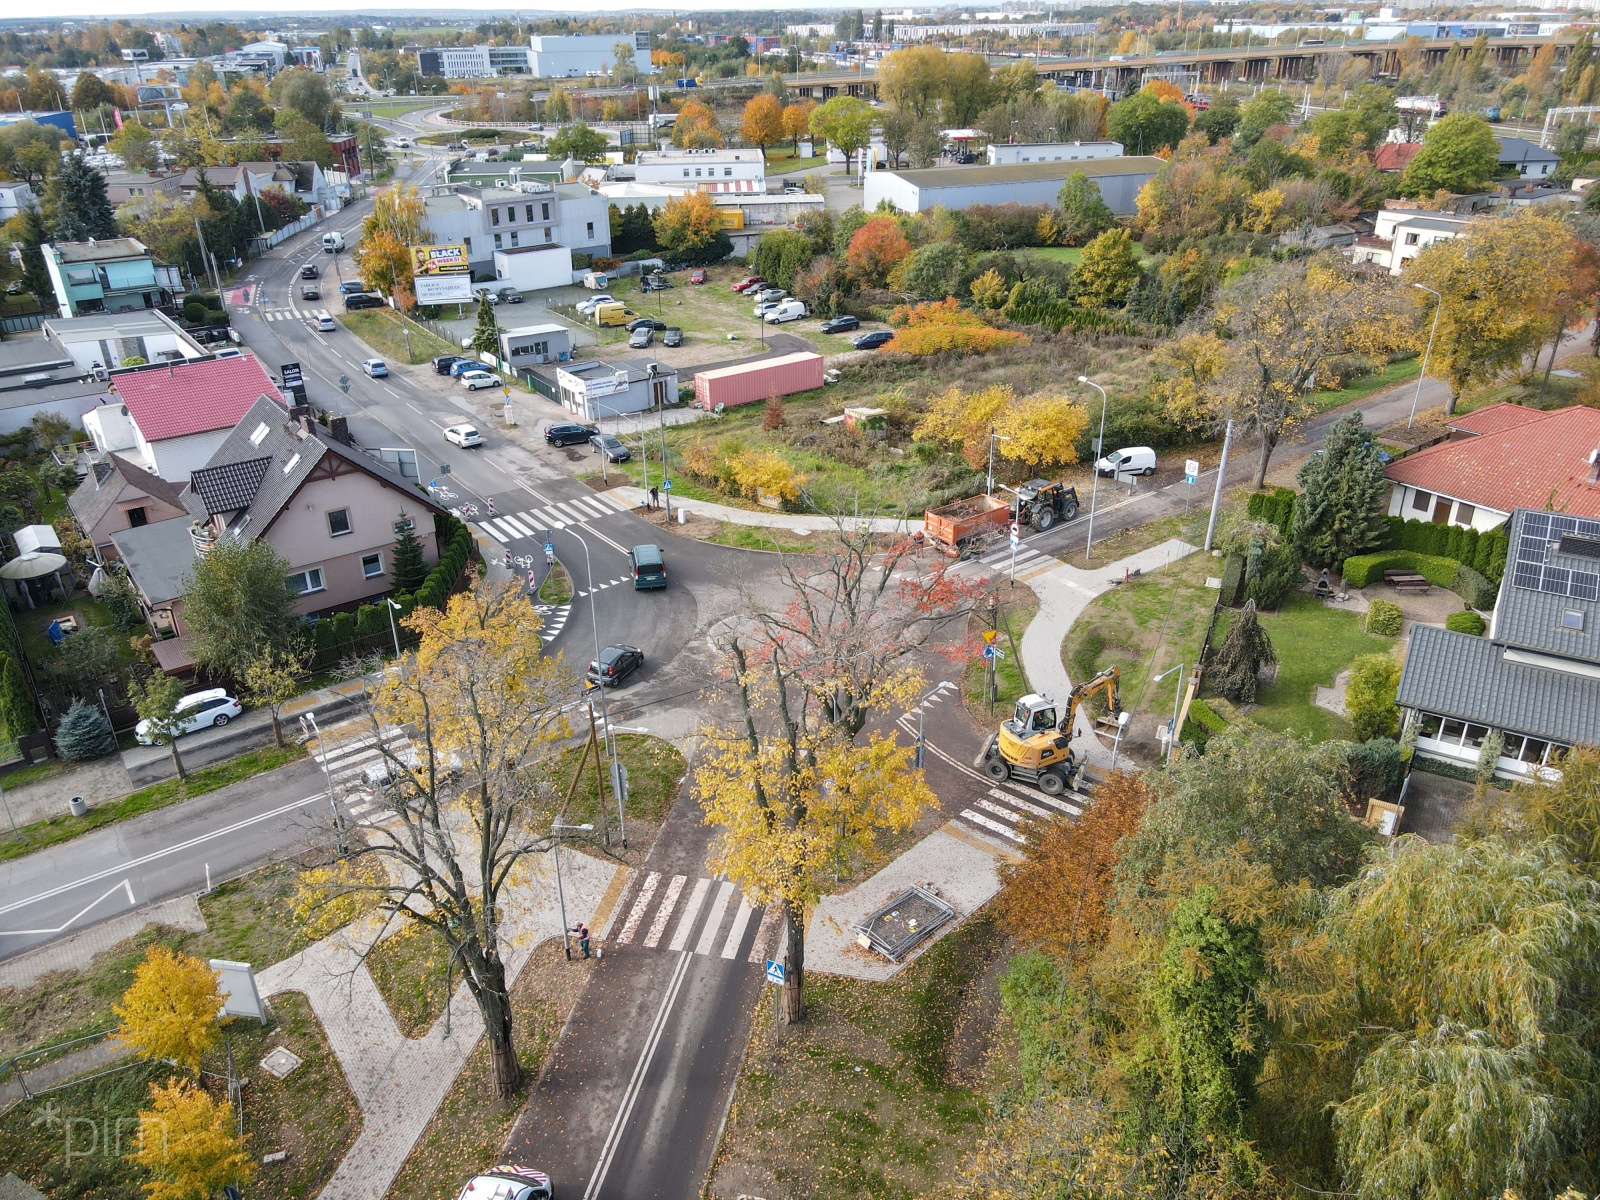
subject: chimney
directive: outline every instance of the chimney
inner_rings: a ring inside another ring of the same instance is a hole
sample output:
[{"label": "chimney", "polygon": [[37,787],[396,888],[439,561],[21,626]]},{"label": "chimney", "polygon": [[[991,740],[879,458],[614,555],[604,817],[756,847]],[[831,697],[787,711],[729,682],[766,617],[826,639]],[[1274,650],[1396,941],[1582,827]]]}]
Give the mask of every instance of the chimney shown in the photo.
[{"label": "chimney", "polygon": [[1587,461],[1589,465],[1588,480],[1591,484],[1600,484],[1600,446],[1591,451]]},{"label": "chimney", "polygon": [[329,434],[336,441],[347,446],[354,444],[348,430],[348,420],[346,416],[331,416],[329,424]]}]

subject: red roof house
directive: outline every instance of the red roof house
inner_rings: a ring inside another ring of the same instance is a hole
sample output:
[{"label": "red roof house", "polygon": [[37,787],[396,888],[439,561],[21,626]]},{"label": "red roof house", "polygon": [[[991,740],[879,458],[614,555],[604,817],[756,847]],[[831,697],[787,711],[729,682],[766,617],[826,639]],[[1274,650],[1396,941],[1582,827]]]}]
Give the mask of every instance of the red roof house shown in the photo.
[{"label": "red roof house", "polygon": [[182,484],[211,457],[255,401],[264,396],[283,404],[283,397],[259,360],[250,354],[143,366],[112,372],[111,387],[119,400],[84,414],[85,428],[101,453],[117,452],[168,482]]},{"label": "red roof house", "polygon": [[1580,406],[1545,411],[1501,403],[1451,421],[1453,438],[1390,463],[1385,474],[1393,485],[1388,513],[1392,516],[1486,529],[1501,525],[1516,508],[1551,511],[1587,518],[1600,518],[1600,411]]},{"label": "red roof house", "polygon": [[1421,148],[1421,143],[1384,143],[1375,148],[1373,152],[1374,164],[1380,172],[1391,173],[1402,173]]}]

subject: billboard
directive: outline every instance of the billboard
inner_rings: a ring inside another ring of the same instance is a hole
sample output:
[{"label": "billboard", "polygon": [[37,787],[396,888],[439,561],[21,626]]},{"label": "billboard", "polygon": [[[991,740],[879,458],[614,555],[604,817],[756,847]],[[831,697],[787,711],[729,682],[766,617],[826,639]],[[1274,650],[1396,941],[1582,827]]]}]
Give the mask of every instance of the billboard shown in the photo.
[{"label": "billboard", "polygon": [[467,250],[464,244],[411,245],[413,283],[417,302],[424,305],[472,302],[474,298]]}]

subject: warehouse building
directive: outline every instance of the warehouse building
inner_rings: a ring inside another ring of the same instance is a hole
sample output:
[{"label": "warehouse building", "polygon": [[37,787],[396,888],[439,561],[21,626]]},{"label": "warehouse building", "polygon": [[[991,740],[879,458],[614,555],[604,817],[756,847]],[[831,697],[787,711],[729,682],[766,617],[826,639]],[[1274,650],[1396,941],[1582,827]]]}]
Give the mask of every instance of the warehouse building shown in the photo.
[{"label": "warehouse building", "polygon": [[616,46],[619,42],[631,45],[634,51],[634,64],[641,76],[657,73],[650,56],[650,35],[647,31],[600,35],[558,36],[534,36],[530,38],[530,59],[532,75],[546,79],[596,77],[610,72],[617,62]]},{"label": "warehouse building", "polygon": [[529,74],[531,67],[531,52],[524,46],[493,46],[481,45],[468,47],[448,47],[420,50],[418,54],[418,71],[424,76],[440,77],[453,79],[494,77],[516,74]]},{"label": "warehouse building", "polygon": [[1161,169],[1165,160],[1152,156],[1129,156],[1077,162],[1047,162],[945,167],[920,170],[869,172],[865,177],[863,207],[870,212],[886,201],[901,212],[923,212],[941,206],[954,211],[976,205],[1017,204],[1053,204],[1068,175],[1081,173],[1096,183],[1106,204],[1119,216],[1134,213],[1138,191]]},{"label": "warehouse building", "polygon": [[990,165],[1090,160],[1123,156],[1124,148],[1121,143],[1106,140],[1050,143],[991,143],[987,148],[987,160]]}]

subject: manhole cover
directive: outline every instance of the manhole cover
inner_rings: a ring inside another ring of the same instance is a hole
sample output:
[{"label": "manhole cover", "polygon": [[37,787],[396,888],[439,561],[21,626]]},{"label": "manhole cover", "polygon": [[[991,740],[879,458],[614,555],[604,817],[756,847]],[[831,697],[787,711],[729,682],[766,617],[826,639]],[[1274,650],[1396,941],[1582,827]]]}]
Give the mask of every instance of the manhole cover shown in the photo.
[{"label": "manhole cover", "polygon": [[284,1079],[302,1064],[302,1059],[283,1047],[277,1047],[261,1060],[261,1067],[277,1079]]}]

